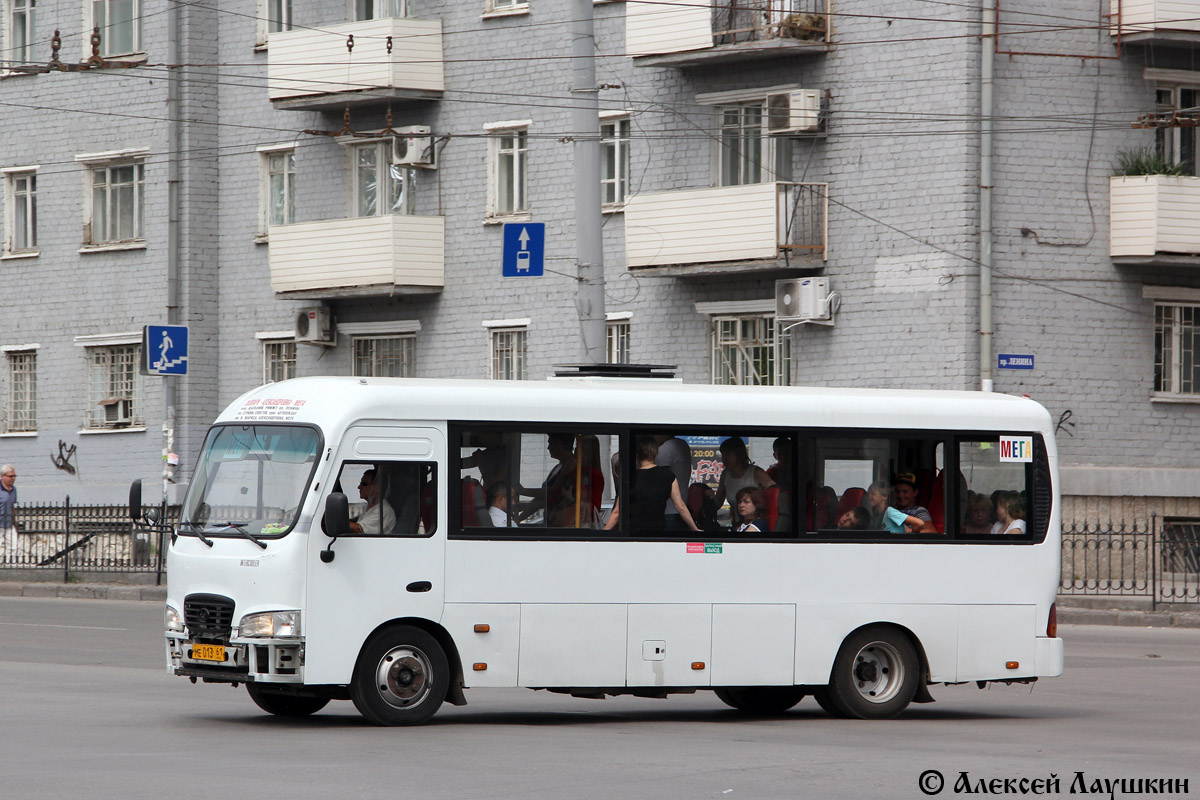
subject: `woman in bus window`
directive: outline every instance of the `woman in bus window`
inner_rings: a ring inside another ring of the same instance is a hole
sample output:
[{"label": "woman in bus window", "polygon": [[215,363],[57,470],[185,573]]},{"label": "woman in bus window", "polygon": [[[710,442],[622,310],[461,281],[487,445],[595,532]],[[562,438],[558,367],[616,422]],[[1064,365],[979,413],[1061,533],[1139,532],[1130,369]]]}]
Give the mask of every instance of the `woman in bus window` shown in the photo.
[{"label": "woman in bus window", "polygon": [[754,486],[763,489],[776,484],[766,472],[751,461],[745,444],[739,436],[726,438],[720,445],[723,467],[717,489],[716,504],[719,509],[728,498],[733,500],[731,511],[731,520],[734,528],[749,520],[743,520],[736,507],[737,494],[743,488]]},{"label": "woman in bus window", "polygon": [[[681,519],[691,531],[699,531],[682,496],[678,481],[670,468],[655,465],[658,447],[654,439],[648,436],[638,436],[635,445],[635,452],[637,459],[637,469],[632,477],[631,501],[629,505],[632,531],[665,531],[665,505],[669,500],[679,513]],[[618,497],[604,526],[605,531],[616,527],[619,521],[622,498]]]},{"label": "woman in bus window", "polygon": [[1018,492],[1006,492],[999,499],[997,506],[997,515],[1000,535],[1009,534],[1014,535],[1025,534],[1027,527],[1025,518],[1025,503]]},{"label": "woman in bus window", "polygon": [[988,496],[980,493],[970,492],[967,505],[967,510],[962,532],[969,534],[987,534],[992,532],[993,521],[992,516],[992,505]]},{"label": "woman in bus window", "polygon": [[765,500],[762,490],[755,486],[745,487],[738,491],[735,501],[738,514],[743,521],[736,529],[736,533],[756,533],[769,531],[769,527],[763,517],[766,512]]}]

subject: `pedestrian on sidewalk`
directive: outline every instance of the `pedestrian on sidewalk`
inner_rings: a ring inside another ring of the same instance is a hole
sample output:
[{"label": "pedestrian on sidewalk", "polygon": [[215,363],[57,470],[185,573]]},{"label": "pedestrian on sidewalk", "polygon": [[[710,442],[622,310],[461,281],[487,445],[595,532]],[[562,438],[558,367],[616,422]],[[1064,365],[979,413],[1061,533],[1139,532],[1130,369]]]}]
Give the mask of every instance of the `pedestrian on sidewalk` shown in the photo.
[{"label": "pedestrian on sidewalk", "polygon": [[15,507],[17,500],[17,492],[15,488],[16,471],[12,464],[4,464],[0,469],[0,542],[6,555],[10,554],[15,555],[18,551],[18,541],[15,518]]}]

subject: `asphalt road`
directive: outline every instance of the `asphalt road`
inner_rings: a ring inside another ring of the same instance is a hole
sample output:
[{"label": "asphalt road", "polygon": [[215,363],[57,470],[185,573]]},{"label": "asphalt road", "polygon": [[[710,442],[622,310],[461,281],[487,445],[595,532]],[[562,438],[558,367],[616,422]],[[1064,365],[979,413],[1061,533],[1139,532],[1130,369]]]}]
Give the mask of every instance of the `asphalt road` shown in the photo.
[{"label": "asphalt road", "polygon": [[660,700],[621,698],[593,701],[522,690],[472,690],[465,708],[444,707],[427,727],[387,730],[366,725],[349,703],[334,703],[314,717],[293,722],[264,715],[240,689],[191,683],[165,674],[160,638],[161,608],[157,603],[0,597],[0,797],[6,798],[323,798],[663,798],[924,798],[917,781],[927,769],[943,773],[942,797],[956,796],[954,785],[966,771],[978,795],[978,779],[1047,779],[1057,774],[1060,795],[1068,796],[1077,772],[1084,773],[1089,796],[1095,779],[1188,778],[1190,794],[1200,795],[1197,722],[1200,712],[1200,630],[1066,627],[1067,675],[1030,687],[933,687],[936,704],[912,707],[901,719],[880,724],[827,718],[809,698],[780,719],[745,718],[706,692]]}]

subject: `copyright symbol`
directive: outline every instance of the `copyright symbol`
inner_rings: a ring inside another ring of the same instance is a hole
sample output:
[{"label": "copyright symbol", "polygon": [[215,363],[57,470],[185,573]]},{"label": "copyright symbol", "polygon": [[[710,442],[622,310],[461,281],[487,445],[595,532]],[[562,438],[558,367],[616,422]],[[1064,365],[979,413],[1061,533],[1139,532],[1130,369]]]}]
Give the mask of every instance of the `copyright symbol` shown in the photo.
[{"label": "copyright symbol", "polygon": [[936,770],[926,770],[919,776],[918,783],[920,790],[927,795],[935,795],[940,793],[944,786],[944,779],[941,773]]}]

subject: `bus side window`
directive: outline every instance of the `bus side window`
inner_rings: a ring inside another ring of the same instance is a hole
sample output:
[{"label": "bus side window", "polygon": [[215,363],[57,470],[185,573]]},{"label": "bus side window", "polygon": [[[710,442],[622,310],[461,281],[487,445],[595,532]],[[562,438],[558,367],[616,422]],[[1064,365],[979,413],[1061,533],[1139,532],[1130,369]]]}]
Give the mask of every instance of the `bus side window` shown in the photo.
[{"label": "bus side window", "polygon": [[957,518],[963,534],[1024,535],[1029,532],[1033,462],[1031,437],[1001,436],[959,442],[959,466],[962,477]]}]

